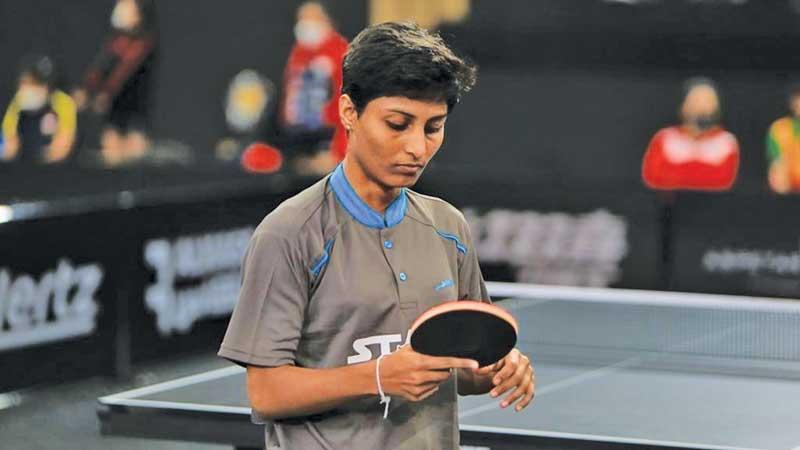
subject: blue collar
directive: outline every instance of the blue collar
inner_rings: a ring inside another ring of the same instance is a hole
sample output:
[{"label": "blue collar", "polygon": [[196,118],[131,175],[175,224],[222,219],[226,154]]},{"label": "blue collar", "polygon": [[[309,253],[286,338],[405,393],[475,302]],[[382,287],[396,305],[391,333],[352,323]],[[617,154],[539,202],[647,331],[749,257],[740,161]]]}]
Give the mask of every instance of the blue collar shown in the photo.
[{"label": "blue collar", "polygon": [[339,164],[333,173],[330,178],[330,184],[337,200],[348,213],[356,220],[363,225],[372,228],[390,228],[400,223],[404,217],[407,209],[407,203],[406,188],[401,189],[400,194],[389,204],[384,215],[375,211],[361,199],[352,187],[347,179],[343,169],[343,165]]}]

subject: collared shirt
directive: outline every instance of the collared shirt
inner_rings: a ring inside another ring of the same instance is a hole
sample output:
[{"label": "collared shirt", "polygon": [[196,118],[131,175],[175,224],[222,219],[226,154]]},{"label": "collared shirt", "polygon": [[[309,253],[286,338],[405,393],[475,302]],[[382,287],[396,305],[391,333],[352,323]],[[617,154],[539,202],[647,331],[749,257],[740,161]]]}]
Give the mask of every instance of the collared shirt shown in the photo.
[{"label": "collared shirt", "polygon": [[[382,215],[372,209],[356,194],[340,166],[331,175],[282,204],[258,225],[244,259],[241,294],[218,355],[240,364],[273,367],[289,365],[311,368],[330,368],[366,362],[394,350],[406,340],[409,326],[420,313],[441,302],[463,299],[489,300],[465,218],[457,209],[442,200],[403,189]],[[350,402],[322,414],[267,423],[267,447],[297,449],[458,449],[457,389],[454,375],[431,397],[421,402],[407,402],[397,397],[391,401],[388,418],[383,420],[383,407],[375,397]]]}]

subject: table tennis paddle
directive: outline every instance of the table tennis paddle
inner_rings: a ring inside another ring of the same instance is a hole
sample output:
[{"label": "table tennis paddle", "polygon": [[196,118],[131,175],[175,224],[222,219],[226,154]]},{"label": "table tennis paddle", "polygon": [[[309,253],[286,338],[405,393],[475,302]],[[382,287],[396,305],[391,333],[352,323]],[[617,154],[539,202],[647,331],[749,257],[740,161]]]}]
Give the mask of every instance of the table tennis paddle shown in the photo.
[{"label": "table tennis paddle", "polygon": [[511,314],[498,306],[477,301],[462,300],[446,302],[435,306],[422,313],[414,322],[409,332],[409,342],[414,351],[432,356],[445,356],[472,359],[477,361],[480,367],[491,365],[505,357],[514,347],[517,340],[518,324]]}]

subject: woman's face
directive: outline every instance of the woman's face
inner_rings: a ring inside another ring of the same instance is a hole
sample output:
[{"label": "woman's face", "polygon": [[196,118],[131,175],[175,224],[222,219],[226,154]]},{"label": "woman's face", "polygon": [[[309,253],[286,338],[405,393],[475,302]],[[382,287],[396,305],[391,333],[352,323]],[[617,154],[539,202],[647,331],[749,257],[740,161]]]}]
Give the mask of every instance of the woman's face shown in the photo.
[{"label": "woman's face", "polygon": [[794,95],[791,99],[790,103],[790,107],[794,117],[800,119],[800,95]]},{"label": "woman's face", "polygon": [[29,74],[26,73],[21,75],[18,82],[18,90],[17,99],[20,104],[21,109],[28,111],[41,109],[46,104],[49,91],[47,85],[39,82]]},{"label": "woman's face", "polygon": [[692,120],[693,118],[714,116],[719,113],[719,101],[717,93],[712,87],[705,85],[700,85],[691,89],[687,95],[682,106],[682,115],[685,120]]},{"label": "woman's face", "polygon": [[112,12],[112,16],[111,20],[114,27],[120,30],[130,31],[137,27],[141,21],[141,15],[135,0],[118,0]]},{"label": "woman's face", "polygon": [[342,107],[341,111],[345,127],[350,129],[348,147],[348,157],[354,160],[369,179],[385,189],[409,187],[415,184],[421,175],[425,167],[442,145],[444,137],[444,127],[448,111],[447,103],[408,99],[407,97],[381,97],[371,100],[359,116],[349,98],[345,94],[341,102]]}]

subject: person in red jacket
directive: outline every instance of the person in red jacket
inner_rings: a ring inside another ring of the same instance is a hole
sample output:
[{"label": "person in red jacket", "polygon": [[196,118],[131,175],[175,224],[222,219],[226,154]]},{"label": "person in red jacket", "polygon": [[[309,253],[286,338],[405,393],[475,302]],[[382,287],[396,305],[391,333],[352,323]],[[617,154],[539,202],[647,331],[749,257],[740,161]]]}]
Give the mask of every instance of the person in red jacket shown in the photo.
[{"label": "person in red jacket", "polygon": [[729,190],[734,184],[737,174],[739,162],[739,146],[736,137],[722,127],[719,94],[713,81],[702,78],[697,78],[687,81],[684,100],[680,112],[682,124],[662,129],[652,139],[644,157],[642,173],[644,183],[650,188],[660,190],[688,190],[721,191]]},{"label": "person in red jacket", "polygon": [[347,142],[346,135],[339,118],[338,103],[342,82],[342,64],[348,45],[348,41],[335,30],[331,18],[320,3],[311,1],[302,4],[297,11],[297,22],[294,30],[296,41],[288,59],[284,74],[284,93],[280,113],[280,123],[283,135],[296,136],[303,141],[320,141],[322,150],[309,158],[301,158],[300,165],[308,172],[326,173],[343,159]]}]

